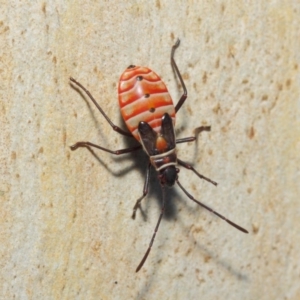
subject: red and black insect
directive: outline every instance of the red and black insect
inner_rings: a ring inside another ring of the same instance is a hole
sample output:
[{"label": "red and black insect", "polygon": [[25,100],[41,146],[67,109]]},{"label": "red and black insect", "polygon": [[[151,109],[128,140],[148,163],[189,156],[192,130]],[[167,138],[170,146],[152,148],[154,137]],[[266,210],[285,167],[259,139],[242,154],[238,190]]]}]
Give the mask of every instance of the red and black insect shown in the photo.
[{"label": "red and black insect", "polygon": [[87,89],[74,79],[70,78],[71,81],[82,89],[89,97],[113,129],[120,134],[127,136],[134,137],[140,144],[136,146],[124,149],[114,151],[89,142],[79,141],[70,148],[75,151],[78,147],[94,147],[112,154],[118,155],[135,151],[143,148],[149,159],[143,191],[143,195],[137,200],[133,209],[133,213],[132,217],[134,218],[142,200],[148,194],[150,171],[152,167],[157,171],[159,180],[162,190],[163,198],[161,212],[148,248],[136,270],[136,273],[141,269],[149,254],[161,221],[165,208],[165,187],[172,187],[176,182],[185,194],[193,201],[221,218],[237,229],[247,234],[248,231],[226,218],[222,215],[195,199],[180,183],[178,177],[179,169],[175,166],[179,165],[192,171],[199,177],[217,186],[216,182],[198,173],[192,166],[178,158],[176,152],[176,144],[194,141],[196,137],[191,137],[176,139],[174,131],[175,116],[187,98],[187,90],[174,58],[175,51],[181,42],[178,40],[173,46],[171,52],[171,64],[180,81],[184,92],[175,107],[171,98],[165,85],[159,76],[147,67],[141,67],[130,65],[121,76],[118,87],[119,103],[122,116],[130,132],[125,131],[118,126],[114,125]]}]

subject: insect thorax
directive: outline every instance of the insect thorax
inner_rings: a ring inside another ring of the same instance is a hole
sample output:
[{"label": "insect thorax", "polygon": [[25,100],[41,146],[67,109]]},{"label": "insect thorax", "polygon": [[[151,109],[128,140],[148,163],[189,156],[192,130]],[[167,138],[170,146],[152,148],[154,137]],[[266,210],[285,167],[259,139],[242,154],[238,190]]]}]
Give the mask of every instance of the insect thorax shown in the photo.
[{"label": "insect thorax", "polygon": [[157,170],[155,171],[160,171],[163,169],[164,169],[169,166],[175,166],[177,165],[177,161],[176,148],[164,153],[151,156],[149,156],[151,164]]}]

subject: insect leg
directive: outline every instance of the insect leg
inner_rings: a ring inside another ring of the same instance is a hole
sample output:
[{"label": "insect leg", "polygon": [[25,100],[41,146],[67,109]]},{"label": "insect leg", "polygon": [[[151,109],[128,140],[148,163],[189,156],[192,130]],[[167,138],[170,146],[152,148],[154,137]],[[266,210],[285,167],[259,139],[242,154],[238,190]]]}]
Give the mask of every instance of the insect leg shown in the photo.
[{"label": "insect leg", "polygon": [[200,126],[194,129],[194,132],[196,136],[202,132],[203,131],[207,131],[207,132],[211,131],[211,126]]},{"label": "insect leg", "polygon": [[188,137],[184,138],[178,139],[176,141],[176,144],[188,142],[192,142],[196,140],[196,137]]},{"label": "insect leg", "polygon": [[196,140],[197,139],[197,135],[201,133],[203,131],[209,131],[211,130],[211,126],[201,126],[194,129],[194,131],[196,136],[192,137],[188,137],[179,139],[176,140],[176,144],[180,143],[191,142]]},{"label": "insect leg", "polygon": [[141,269],[147,258],[149,254],[155,238],[157,232],[163,215],[164,214],[165,206],[165,188],[162,184],[161,186],[162,188],[163,198],[162,207],[160,215],[158,220],[153,234],[148,248],[143,258],[137,268],[136,271],[137,272]]},{"label": "insect leg", "polygon": [[187,97],[187,90],[185,84],[178,68],[174,58],[175,51],[178,47],[180,43],[180,42],[179,38],[173,46],[171,52],[171,64],[175,71],[175,72],[179,79],[182,86],[184,92],[183,93],[181,97],[175,107],[175,112],[177,113],[185,101]]},{"label": "insect leg", "polygon": [[102,109],[98,103],[96,101],[91,94],[84,86],[74,79],[75,78],[70,77],[71,82],[72,82],[81,88],[88,96],[97,108],[107,121],[110,125],[114,131],[118,132],[120,134],[127,136],[133,137],[132,134],[122,129],[114,124]]},{"label": "insect leg", "polygon": [[241,231],[245,233],[248,233],[248,231],[240,226],[231,221],[222,215],[215,211],[209,207],[198,201],[190,194],[187,191],[180,183],[178,179],[176,179],[176,181],[179,186],[182,190],[190,199],[196,203],[209,211],[214,214],[228,223],[232,226]]},{"label": "insect leg", "polygon": [[72,151],[73,151],[79,148],[80,147],[93,147],[104,151],[109,153],[117,155],[133,152],[137,150],[141,149],[141,145],[136,146],[128,148],[117,150],[111,150],[100,146],[92,143],[91,142],[87,142],[81,141],[82,142],[78,142],[70,147]]},{"label": "insect leg", "polygon": [[198,177],[207,181],[215,185],[216,187],[217,185],[218,184],[214,181],[197,172],[191,165],[177,158],[177,160],[178,164],[188,169],[193,171]]},{"label": "insect leg", "polygon": [[151,166],[151,164],[149,161],[146,173],[146,176],[143,189],[143,195],[139,198],[137,200],[135,205],[134,206],[133,210],[132,219],[135,219],[137,209],[140,208],[140,204],[143,198],[144,199],[148,193],[149,182]]}]

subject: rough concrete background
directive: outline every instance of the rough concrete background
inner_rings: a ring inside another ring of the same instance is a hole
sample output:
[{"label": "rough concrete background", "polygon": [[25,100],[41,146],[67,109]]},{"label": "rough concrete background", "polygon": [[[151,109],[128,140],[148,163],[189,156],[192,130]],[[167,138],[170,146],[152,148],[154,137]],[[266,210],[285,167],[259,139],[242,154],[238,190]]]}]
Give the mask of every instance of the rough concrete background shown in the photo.
[{"label": "rough concrete background", "polygon": [[[0,7],[1,58],[0,65],[0,119],[1,125],[0,216],[0,295],[1,299],[276,299],[300,299],[300,208],[299,204],[300,182],[300,1],[136,1],[94,1],[83,3],[79,1],[3,1]],[[115,133],[85,96],[70,85],[69,76],[73,76],[89,89],[115,123],[122,124],[117,103],[117,83],[120,75],[129,64],[146,65],[161,75],[176,102],[182,91],[169,63],[170,48],[178,36],[182,41],[175,57],[188,87],[189,98],[177,117],[176,129],[179,137],[191,136],[195,127],[209,124],[212,131],[200,133],[197,143],[178,145],[179,157],[192,163],[198,171],[218,182],[218,188],[200,180],[190,171],[181,169],[180,178],[185,187],[197,198],[249,230],[249,235],[245,235],[193,203],[176,187],[168,191],[168,208],[149,257],[142,270],[136,274],[135,270],[146,250],[160,212],[161,194],[153,173],[150,194],[143,202],[145,218],[139,212],[135,221],[130,218],[135,199],[141,195],[147,161],[142,153],[118,157],[99,151],[91,152],[84,148],[71,152],[69,146],[80,140],[87,140],[112,149],[119,149],[133,143]]]}]

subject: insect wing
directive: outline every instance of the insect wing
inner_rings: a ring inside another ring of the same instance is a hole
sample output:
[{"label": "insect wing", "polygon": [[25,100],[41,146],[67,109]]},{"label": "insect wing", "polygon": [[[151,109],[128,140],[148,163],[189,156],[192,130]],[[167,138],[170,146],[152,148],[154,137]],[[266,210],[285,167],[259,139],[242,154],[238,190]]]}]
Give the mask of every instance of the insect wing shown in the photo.
[{"label": "insect wing", "polygon": [[138,127],[138,131],[140,136],[141,142],[146,153],[150,156],[157,154],[156,146],[157,134],[151,127],[148,123],[144,122],[140,122]]},{"label": "insect wing", "polygon": [[174,149],[175,147],[176,142],[175,137],[173,121],[169,114],[165,113],[162,118],[161,135],[166,140],[168,147],[167,151],[168,150]]}]

